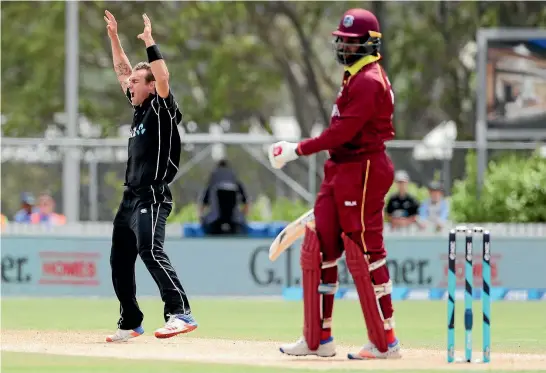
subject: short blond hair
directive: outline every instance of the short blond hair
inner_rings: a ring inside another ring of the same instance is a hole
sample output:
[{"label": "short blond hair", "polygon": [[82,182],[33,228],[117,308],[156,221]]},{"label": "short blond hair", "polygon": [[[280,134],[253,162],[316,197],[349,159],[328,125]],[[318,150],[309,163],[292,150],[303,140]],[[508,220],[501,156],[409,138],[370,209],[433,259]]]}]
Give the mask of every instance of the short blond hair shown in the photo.
[{"label": "short blond hair", "polygon": [[139,62],[134,66],[133,71],[146,70],[147,72],[146,76],[145,77],[146,82],[149,83],[156,80],[152,72],[151,65],[147,62]]}]

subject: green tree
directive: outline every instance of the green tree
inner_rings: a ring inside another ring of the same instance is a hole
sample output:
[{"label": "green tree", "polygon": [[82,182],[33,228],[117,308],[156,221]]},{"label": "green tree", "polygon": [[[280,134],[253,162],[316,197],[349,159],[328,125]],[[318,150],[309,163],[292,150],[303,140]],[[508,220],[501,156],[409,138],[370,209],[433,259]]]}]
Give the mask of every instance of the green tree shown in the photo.
[{"label": "green tree", "polygon": [[[126,99],[120,91],[112,66],[110,47],[103,19],[104,10],[109,9],[118,19],[120,36],[124,49],[133,64],[146,58],[143,43],[135,37],[142,29],[141,13],[147,12],[154,26],[154,36],[167,60],[173,89],[184,111],[184,123],[195,121],[200,132],[208,132],[208,125],[223,119],[231,120],[231,132],[246,131],[253,122],[269,130],[268,118],[274,115],[295,115],[306,138],[316,122],[328,125],[330,109],[340,84],[342,71],[334,59],[331,34],[346,9],[357,6],[373,10],[379,18],[384,36],[384,63],[395,91],[396,103],[395,123],[398,139],[421,137],[441,121],[450,119],[458,123],[459,139],[472,139],[474,131],[475,71],[460,59],[462,52],[475,38],[479,27],[546,27],[546,9],[541,2],[345,2],[285,2],[279,1],[245,2],[116,2],[90,1],[79,3],[79,50],[80,70],[79,111],[92,123],[100,126],[104,137],[116,134],[120,124],[129,123],[131,118]],[[1,67],[2,113],[7,120],[2,129],[4,136],[41,136],[48,125],[54,123],[56,114],[64,111],[65,2],[21,2],[3,3],[1,16],[2,46]],[[257,191],[272,197],[276,190],[274,178],[243,151],[230,149],[229,154],[237,160],[234,165],[241,178],[253,183]],[[176,183],[176,193],[188,200],[195,200],[198,187],[194,180],[204,181],[213,166],[211,161],[189,171],[183,183]],[[286,167],[287,173],[302,184],[307,183],[306,160]],[[10,185],[17,185],[23,171],[15,170]],[[199,147],[183,151],[182,160],[189,159]],[[324,155],[320,153],[317,181],[321,179]],[[290,196],[286,187],[282,194]],[[4,193],[19,193],[13,189]]]},{"label": "green tree", "polygon": [[399,138],[420,138],[433,127],[443,120],[454,120],[458,125],[459,139],[472,139],[474,134],[475,91],[475,72],[472,67],[465,65],[460,58],[463,50],[469,43],[475,41],[478,28],[507,27],[535,28],[546,26],[546,9],[538,2],[443,2],[389,2],[385,5],[388,18],[384,19],[384,34],[390,49],[388,64],[390,77],[393,83],[396,97],[396,126]]},{"label": "green tree", "polygon": [[[274,93],[279,91],[280,77],[264,57],[268,52],[244,26],[246,13],[243,4],[211,2],[200,3],[152,2],[79,2],[80,20],[79,26],[80,72],[79,109],[91,122],[102,126],[104,135],[116,133],[118,124],[130,122],[126,99],[120,91],[112,67],[110,48],[103,19],[104,10],[109,9],[118,19],[120,36],[124,48],[132,64],[146,59],[144,44],[135,37],[142,29],[141,14],[147,12],[154,25],[154,35],[168,63],[174,92],[184,109],[184,120],[206,124],[226,118],[232,119],[244,127],[248,119],[271,114]],[[52,122],[54,114],[64,110],[64,21],[65,3],[14,2],[3,4],[2,16],[2,91],[11,93],[2,95],[2,105],[7,121],[3,129],[5,136],[37,136],[42,134],[47,124]]]},{"label": "green tree", "polygon": [[475,153],[469,153],[466,160],[467,177],[463,180],[457,181],[453,189],[452,202],[453,220],[459,222],[496,222],[531,223],[546,222],[546,163],[546,159],[536,152],[529,157],[508,153],[489,163],[486,173],[484,186],[480,200],[477,200],[476,157]]}]

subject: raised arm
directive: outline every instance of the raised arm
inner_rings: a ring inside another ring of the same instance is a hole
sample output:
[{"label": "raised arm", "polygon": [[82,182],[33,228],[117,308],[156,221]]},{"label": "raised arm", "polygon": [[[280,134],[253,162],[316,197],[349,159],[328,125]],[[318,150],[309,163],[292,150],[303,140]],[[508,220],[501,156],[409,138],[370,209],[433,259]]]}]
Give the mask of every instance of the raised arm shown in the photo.
[{"label": "raised arm", "polygon": [[121,85],[122,90],[126,93],[128,85],[128,80],[132,72],[132,68],[128,58],[124,52],[119,39],[117,31],[117,22],[114,16],[106,9],[104,18],[107,24],[108,35],[111,41],[112,54],[114,70]]},{"label": "raised arm", "polygon": [[155,80],[156,90],[158,95],[163,98],[169,98],[169,72],[162,56],[152,36],[152,31],[151,22],[147,15],[143,13],[144,27],[143,33],[139,34],[138,38],[144,41],[147,49],[148,58]]}]

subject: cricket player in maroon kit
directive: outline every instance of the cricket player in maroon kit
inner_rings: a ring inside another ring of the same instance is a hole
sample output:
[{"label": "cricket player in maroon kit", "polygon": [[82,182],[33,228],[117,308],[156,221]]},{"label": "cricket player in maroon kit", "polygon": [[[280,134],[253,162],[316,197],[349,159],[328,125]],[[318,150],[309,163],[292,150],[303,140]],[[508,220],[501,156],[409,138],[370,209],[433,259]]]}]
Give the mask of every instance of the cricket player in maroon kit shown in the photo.
[{"label": "cricket player in maroon kit", "polygon": [[345,251],[348,269],[354,280],[367,328],[369,341],[359,352],[349,354],[349,359],[375,359],[400,358],[400,344],[395,336],[393,310],[391,298],[392,284],[386,264],[386,253],[383,240],[383,217],[384,199],[394,180],[394,167],[386,152],[385,141],[392,140],[395,134],[392,122],[394,107],[394,94],[386,74],[378,62],[381,58],[379,51],[381,35],[377,18],[365,9],[350,9],[344,15],[337,30],[333,32],[336,58],[345,68],[343,81],[331,114],[331,123],[320,136],[297,143],[283,141],[270,145],[269,158],[273,168],[281,168],[288,162],[300,157],[327,150],[330,156],[323,167],[325,175],[314,205],[315,228],[307,227],[301,251],[302,280],[304,297],[304,324],[303,337],[295,343],[280,346],[281,352],[291,355],[316,355],[325,357],[334,356],[336,352],[331,330],[334,296],[338,288],[338,276],[337,261]]}]

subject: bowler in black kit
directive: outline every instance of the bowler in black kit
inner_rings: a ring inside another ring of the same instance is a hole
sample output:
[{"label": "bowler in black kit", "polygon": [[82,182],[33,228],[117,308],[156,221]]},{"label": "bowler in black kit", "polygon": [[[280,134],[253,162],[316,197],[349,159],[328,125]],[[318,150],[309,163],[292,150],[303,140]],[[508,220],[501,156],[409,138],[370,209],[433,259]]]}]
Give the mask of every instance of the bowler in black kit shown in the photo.
[{"label": "bowler in black kit", "polygon": [[188,298],[164,249],[166,219],[172,211],[172,196],[168,185],[178,172],[181,148],[181,141],[177,126],[182,121],[182,114],[169,86],[169,73],[163,58],[151,35],[151,21],[143,14],[144,30],[138,37],[146,44],[148,62],[141,62],[132,67],[121,46],[117,33],[117,20],[107,10],[104,17],[111,42],[114,68],[121,85],[134,110],[128,145],[128,157],[123,197],[113,223],[111,258],[112,278],[114,289],[120,303],[120,315],[117,331],[106,338],[106,342],[125,342],[144,333],[142,325],[143,316],[136,299],[135,264],[139,254],[157,285],[164,303],[164,316],[166,324],[155,331],[156,338],[168,338],[197,329],[197,324],[192,316]]}]

